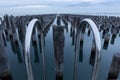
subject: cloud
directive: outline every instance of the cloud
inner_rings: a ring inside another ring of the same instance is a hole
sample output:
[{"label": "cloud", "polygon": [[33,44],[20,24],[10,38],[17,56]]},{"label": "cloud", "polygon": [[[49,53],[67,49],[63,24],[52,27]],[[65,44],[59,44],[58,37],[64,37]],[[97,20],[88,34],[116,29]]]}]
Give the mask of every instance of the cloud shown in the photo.
[{"label": "cloud", "polygon": [[89,2],[93,3],[99,1],[97,0],[73,0],[75,1],[71,0],[53,0],[51,1],[58,2]]},{"label": "cloud", "polygon": [[119,5],[120,3],[120,1],[116,0],[0,0],[0,7],[9,7],[24,6],[39,5],[54,6],[54,7],[61,6],[66,6],[70,7],[75,6],[88,6],[99,5],[103,6],[104,5],[108,6],[113,5]]},{"label": "cloud", "polygon": [[50,6],[44,5],[29,5],[31,6],[27,5],[29,6],[22,6],[10,7],[13,8],[19,9],[26,8],[46,8]]},{"label": "cloud", "polygon": [[85,13],[90,13],[88,14],[93,13],[120,13],[120,5],[119,7],[120,1],[114,0],[116,1],[112,0],[96,0],[98,1],[91,0],[93,1],[89,0],[61,0],[62,1],[58,0],[6,0],[8,1],[4,0],[5,1],[1,0],[0,0],[0,15],[2,12],[3,16],[5,14],[14,14],[16,15],[21,14],[19,15],[23,14],[23,15],[27,14],[31,15],[29,14],[43,14],[48,13],[46,14],[51,13],[78,13],[76,14]]}]

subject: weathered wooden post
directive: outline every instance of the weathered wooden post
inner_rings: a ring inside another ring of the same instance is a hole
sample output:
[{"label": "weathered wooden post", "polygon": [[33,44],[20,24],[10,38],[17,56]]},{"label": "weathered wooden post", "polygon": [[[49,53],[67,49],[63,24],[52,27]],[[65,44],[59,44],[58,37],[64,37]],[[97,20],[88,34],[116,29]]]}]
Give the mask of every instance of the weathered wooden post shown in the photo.
[{"label": "weathered wooden post", "polygon": [[120,53],[116,53],[118,54],[114,54],[113,57],[112,62],[110,67],[110,71],[109,71],[107,80],[117,80],[118,76],[120,72]]},{"label": "weathered wooden post", "polygon": [[59,15],[58,17],[57,15],[57,25],[61,25],[61,21],[59,20],[61,20]]},{"label": "weathered wooden post", "polygon": [[107,49],[109,44],[110,36],[111,35],[107,34],[106,33],[103,45],[103,49]]},{"label": "weathered wooden post", "polygon": [[83,60],[83,40],[80,40],[80,44],[79,55],[79,62],[82,62]]},{"label": "weathered wooden post", "polygon": [[63,80],[63,60],[64,56],[63,58],[64,52],[64,27],[58,26],[53,26],[53,33],[54,47],[54,51],[56,63],[55,69],[56,73],[56,80]]},{"label": "weathered wooden post", "polygon": [[2,33],[3,30],[2,30],[0,26],[0,76],[1,80],[12,80],[12,78],[10,72],[10,65],[9,65],[6,53],[3,40]]},{"label": "weathered wooden post", "polygon": [[95,58],[96,47],[95,44],[95,40],[93,38],[92,45],[91,52],[90,56],[89,63],[90,64],[93,66],[94,66]]}]

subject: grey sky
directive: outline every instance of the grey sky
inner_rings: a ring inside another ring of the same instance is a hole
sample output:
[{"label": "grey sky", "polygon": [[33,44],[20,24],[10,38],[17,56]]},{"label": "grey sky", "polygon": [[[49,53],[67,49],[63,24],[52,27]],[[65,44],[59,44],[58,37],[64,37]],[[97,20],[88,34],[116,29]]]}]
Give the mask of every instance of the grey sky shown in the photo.
[{"label": "grey sky", "polygon": [[111,5],[115,5],[115,6],[120,4],[120,1],[118,0],[0,0],[0,7],[11,7],[16,6],[14,7],[19,6],[24,6],[37,5],[52,6],[70,6],[68,7],[73,6],[83,6],[86,5],[84,6],[88,5],[86,6],[99,5],[107,5],[107,6]]},{"label": "grey sky", "polygon": [[0,0],[0,15],[9,14],[7,13],[12,14],[19,15],[24,14],[22,15],[27,14],[38,14],[42,13],[40,14],[51,13],[78,13],[76,14],[85,13],[114,13],[120,16],[120,0]]}]

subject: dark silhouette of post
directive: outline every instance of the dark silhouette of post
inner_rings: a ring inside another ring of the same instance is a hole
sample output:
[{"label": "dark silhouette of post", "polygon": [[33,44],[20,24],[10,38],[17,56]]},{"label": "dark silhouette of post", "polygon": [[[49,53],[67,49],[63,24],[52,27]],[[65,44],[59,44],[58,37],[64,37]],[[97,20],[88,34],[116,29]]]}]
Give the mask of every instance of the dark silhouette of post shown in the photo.
[{"label": "dark silhouette of post", "polygon": [[25,38],[26,28],[25,26],[28,24],[26,23],[25,25],[25,21],[23,17],[20,17],[17,23],[17,26],[19,34],[20,40],[22,44],[23,48],[24,46],[25,41],[24,43]]},{"label": "dark silhouette of post", "polygon": [[111,35],[107,34],[106,33],[103,45],[103,49],[107,49],[109,44],[110,36]]},{"label": "dark silhouette of post", "polygon": [[1,36],[2,34],[4,45],[5,46],[7,46],[7,43],[5,31],[5,27],[4,22],[6,21],[2,21],[1,17],[0,19],[0,26],[2,30],[3,30]]},{"label": "dark silhouette of post", "polygon": [[15,44],[13,38],[10,37],[10,41],[12,49],[13,52],[16,53],[16,49]]},{"label": "dark silhouette of post", "polygon": [[58,17],[57,15],[57,25],[61,25],[61,21],[59,20],[61,20],[59,15]]},{"label": "dark silhouette of post", "polygon": [[9,65],[6,53],[3,41],[2,32],[3,31],[1,27],[0,28],[0,76],[1,80],[12,80],[12,78],[10,72],[10,65]]},{"label": "dark silhouette of post", "polygon": [[114,54],[113,57],[112,62],[110,67],[110,71],[109,71],[107,80],[117,80],[118,76],[120,72],[120,53],[116,53],[118,54]]},{"label": "dark silhouette of post", "polygon": [[63,22],[65,26],[66,32],[68,32],[68,25],[67,21],[63,18],[65,17],[61,17]]},{"label": "dark silhouette of post", "polygon": [[12,34],[11,25],[10,18],[7,14],[6,16],[5,14],[4,19],[7,25],[8,26],[6,26],[8,30],[8,35],[11,36],[12,36]]},{"label": "dark silhouette of post", "polygon": [[114,35],[113,33],[111,40],[111,44],[114,44],[115,40],[117,35]]},{"label": "dark silhouette of post", "polygon": [[92,29],[88,28],[88,32],[87,35],[90,36],[91,32],[91,30]]},{"label": "dark silhouette of post", "polygon": [[38,50],[37,43],[35,43],[33,44],[34,50],[35,59],[34,62],[37,63],[39,62],[39,57],[38,52],[39,54]]},{"label": "dark silhouette of post", "polygon": [[19,63],[23,63],[23,61],[22,54],[20,50],[20,46],[18,42],[16,45],[15,43],[15,48],[17,56]]},{"label": "dark silhouette of post", "polygon": [[117,24],[113,24],[115,25],[112,25],[111,30],[112,36],[111,40],[111,44],[114,44],[116,38],[118,33],[119,33],[119,26],[118,28]]},{"label": "dark silhouette of post", "polygon": [[[38,32],[36,27],[35,30],[35,34],[34,32],[32,39],[33,37],[33,41],[34,53],[35,58],[34,62],[37,63],[39,62],[39,54],[38,56],[39,51],[39,47],[42,47],[40,46],[42,45],[39,46],[39,41],[40,43],[42,42],[38,40],[40,40],[38,37]],[[37,24],[37,26],[38,26],[38,25]],[[40,35],[39,34],[39,36],[40,36]],[[40,49],[41,51],[41,48]]]},{"label": "dark silhouette of post", "polygon": [[72,35],[72,45],[76,44],[75,43],[75,38],[74,40],[75,36],[75,30],[73,30]]},{"label": "dark silhouette of post", "polygon": [[55,60],[56,64],[55,68],[56,74],[56,80],[63,80],[63,61],[64,47],[64,27],[58,26],[53,26],[53,33],[54,47],[54,52],[55,58],[56,62]]},{"label": "dark silhouette of post", "polygon": [[92,45],[90,57],[89,64],[92,64],[90,65],[94,66],[95,58],[96,47],[95,46],[95,40],[93,38]]},{"label": "dark silhouette of post", "polygon": [[83,60],[83,40],[80,40],[80,44],[79,55],[79,62],[82,62]]}]

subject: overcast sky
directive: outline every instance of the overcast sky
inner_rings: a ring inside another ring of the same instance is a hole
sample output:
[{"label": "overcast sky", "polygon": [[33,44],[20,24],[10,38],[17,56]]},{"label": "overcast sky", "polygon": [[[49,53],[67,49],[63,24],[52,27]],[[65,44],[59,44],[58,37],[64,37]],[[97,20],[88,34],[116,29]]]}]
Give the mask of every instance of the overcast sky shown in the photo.
[{"label": "overcast sky", "polygon": [[88,6],[99,5],[103,6],[101,5],[110,6],[114,6],[118,5],[116,6],[120,5],[120,0],[0,0],[0,7],[11,7],[16,6],[14,7],[19,6],[33,6],[37,5],[48,6],[68,6],[70,7],[75,6]]},{"label": "overcast sky", "polygon": [[40,14],[49,13],[73,13],[77,14],[78,12],[78,14],[83,13],[100,13],[98,14],[103,13],[114,13],[116,16],[116,14],[120,16],[120,0],[0,0],[0,15],[9,14],[7,13],[12,14],[38,14],[42,13]]}]

